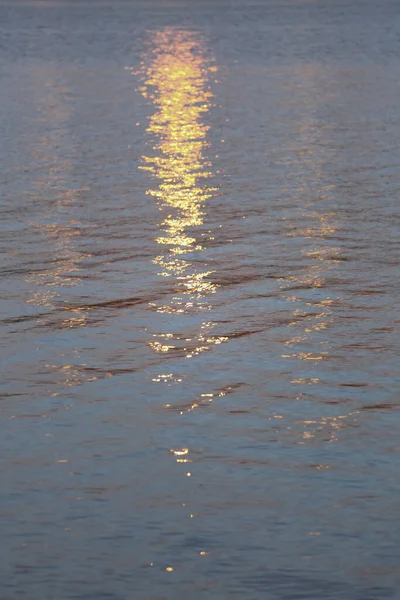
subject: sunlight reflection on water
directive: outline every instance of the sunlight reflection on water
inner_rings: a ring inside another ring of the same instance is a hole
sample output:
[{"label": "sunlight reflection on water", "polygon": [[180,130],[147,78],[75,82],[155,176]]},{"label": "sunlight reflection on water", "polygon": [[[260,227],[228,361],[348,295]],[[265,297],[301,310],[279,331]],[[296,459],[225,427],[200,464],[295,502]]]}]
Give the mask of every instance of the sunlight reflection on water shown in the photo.
[{"label": "sunlight reflection on water", "polygon": [[224,599],[233,598],[382,600],[395,597],[399,588],[398,363],[398,285],[399,43],[395,2],[364,3],[225,1],[100,0],[32,2],[0,2],[2,121],[0,156],[2,165],[0,241],[2,253],[1,338],[2,463],[4,482],[1,526],[0,597],[125,600]]},{"label": "sunlight reflection on water", "polygon": [[[195,32],[167,28],[151,36],[146,54],[142,61],[141,72],[145,81],[141,90],[144,97],[150,99],[155,109],[146,131],[151,141],[151,155],[143,157],[144,166],[139,167],[153,174],[155,186],[146,192],[155,199],[163,218],[159,225],[161,235],[155,238],[163,253],[154,258],[153,263],[162,269],[157,275],[170,279],[169,284],[174,290],[168,303],[149,305],[158,312],[170,315],[164,330],[153,334],[149,345],[155,352],[172,354],[190,359],[209,349],[211,345],[227,341],[227,337],[211,335],[214,324],[209,316],[204,320],[203,312],[212,310],[211,296],[219,287],[209,277],[215,272],[210,269],[202,257],[208,241],[214,240],[214,232],[203,227],[206,215],[207,201],[219,190],[206,182],[213,176],[211,163],[206,155],[209,145],[207,134],[209,126],[205,120],[212,101],[211,80],[217,70],[214,59],[208,57],[203,41]],[[158,383],[183,382],[178,373],[169,373],[156,376],[153,380]],[[214,394],[202,393],[201,402],[211,402]],[[184,330],[185,315],[188,319],[190,329]],[[189,411],[199,405],[196,401],[190,406]],[[170,330],[175,324],[179,333]],[[193,331],[195,318],[197,331]],[[196,316],[199,312],[201,321]]]}]

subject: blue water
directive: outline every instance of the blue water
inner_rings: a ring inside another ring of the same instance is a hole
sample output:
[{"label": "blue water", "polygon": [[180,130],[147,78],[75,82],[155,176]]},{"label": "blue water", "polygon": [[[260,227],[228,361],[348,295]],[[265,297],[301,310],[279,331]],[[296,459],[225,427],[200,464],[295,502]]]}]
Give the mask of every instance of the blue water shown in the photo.
[{"label": "blue water", "polygon": [[1,300],[1,441],[0,600],[187,600],[400,599],[399,343],[400,13],[396,2],[279,0],[17,1],[0,3]]}]

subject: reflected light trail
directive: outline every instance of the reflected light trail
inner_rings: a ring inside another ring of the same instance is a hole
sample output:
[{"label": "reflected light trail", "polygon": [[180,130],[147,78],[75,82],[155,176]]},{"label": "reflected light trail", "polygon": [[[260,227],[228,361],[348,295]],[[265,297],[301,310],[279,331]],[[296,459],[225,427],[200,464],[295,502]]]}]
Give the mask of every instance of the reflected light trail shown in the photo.
[{"label": "reflected light trail", "polygon": [[[157,275],[166,279],[172,294],[169,300],[161,304],[151,303],[151,307],[158,312],[178,316],[199,314],[212,308],[209,297],[216,292],[218,286],[211,279],[213,272],[202,257],[207,240],[214,239],[204,227],[207,200],[218,190],[208,181],[213,177],[212,166],[204,154],[208,146],[207,135],[210,126],[205,123],[205,117],[211,106],[212,93],[210,87],[210,79],[217,69],[206,55],[206,51],[200,37],[193,32],[168,28],[154,34],[150,50],[142,62],[143,85],[141,89],[143,96],[151,101],[155,110],[149,120],[147,130],[152,151],[142,157],[143,163],[140,167],[153,175],[155,185],[146,192],[155,199],[162,216],[156,241],[160,248],[160,253],[152,260],[159,269]],[[159,354],[190,359],[226,340],[225,337],[209,335],[214,323],[209,320],[201,322],[200,330],[179,334],[170,331],[153,334],[154,339],[149,342],[152,349]]]},{"label": "reflected light trail", "polygon": [[[162,216],[158,225],[159,231],[155,240],[160,250],[153,260],[159,277],[165,282],[168,293],[159,303],[149,303],[150,308],[160,314],[160,330],[153,333],[149,345],[161,360],[161,370],[151,379],[155,384],[189,386],[183,375],[166,365],[165,360],[174,359],[181,361],[191,360],[228,339],[224,337],[213,335],[214,321],[204,317],[212,308],[211,298],[218,288],[212,279],[213,270],[209,268],[205,255],[208,241],[212,240],[212,234],[205,226],[207,202],[218,190],[211,183],[213,176],[212,165],[206,156],[209,126],[205,121],[211,106],[212,94],[210,86],[211,79],[216,70],[199,35],[194,32],[169,28],[152,34],[150,49],[143,58],[141,69],[143,78],[142,95],[151,101],[154,111],[149,120],[146,132],[151,150],[143,156],[141,168],[152,176],[152,184],[146,193],[154,199]],[[205,390],[196,399],[183,404],[164,404],[164,408],[181,415],[212,403],[215,394]],[[169,450],[174,460],[184,470],[181,474],[190,481],[195,474],[187,470],[193,460],[194,449],[186,447],[180,439],[175,449]],[[194,514],[188,511],[188,518],[194,518]]]},{"label": "reflected light trail", "polygon": [[[293,312],[293,321],[288,325],[297,331],[285,343],[287,350],[281,357],[313,362],[326,360],[329,356],[328,339],[324,333],[333,318],[331,306],[335,300],[324,293],[325,282],[328,274],[337,260],[339,250],[332,245],[329,238],[336,231],[336,215],[324,210],[324,204],[329,198],[335,186],[325,180],[324,165],[334,159],[323,137],[324,131],[314,119],[316,99],[320,95],[314,91],[317,84],[314,80],[317,74],[312,66],[297,70],[296,74],[299,79],[300,99],[298,103],[303,110],[296,134],[296,143],[290,149],[293,160],[293,171],[301,174],[301,180],[296,182],[295,194],[298,200],[299,222],[295,229],[287,230],[286,235],[301,241],[301,263],[308,266],[304,269],[295,269],[292,274],[282,278],[280,283],[286,300],[299,305]],[[303,379],[308,384],[318,383],[318,378]]]},{"label": "reflected light trail", "polygon": [[[84,308],[66,306],[63,294],[70,288],[78,286],[82,283],[80,262],[91,255],[81,253],[75,241],[81,236],[81,223],[74,215],[74,201],[82,190],[72,189],[68,186],[68,177],[72,168],[72,155],[71,136],[68,130],[68,121],[70,114],[68,103],[65,98],[70,92],[57,81],[57,73],[47,69],[36,69],[34,82],[47,92],[37,100],[38,110],[43,120],[46,134],[41,137],[32,154],[42,174],[34,181],[33,201],[38,195],[43,200],[45,211],[29,224],[43,239],[48,249],[37,272],[25,279],[31,288],[30,296],[26,303],[49,309],[46,313],[37,319],[38,325],[61,329],[73,329],[85,326],[87,322],[88,310]],[[44,366],[51,374],[51,380],[59,386],[73,387],[97,378],[84,375],[85,364],[80,363],[80,352],[74,347],[68,354],[60,354],[61,362],[67,360],[69,364],[45,364]],[[58,396],[60,392],[52,392],[51,396]],[[60,311],[60,304],[63,300],[64,304]]]},{"label": "reflected light trail", "polygon": [[[295,180],[295,196],[298,202],[298,223],[296,227],[286,230],[286,235],[297,241],[300,249],[300,269],[296,264],[291,274],[282,278],[280,284],[284,299],[294,304],[293,319],[288,325],[294,332],[285,342],[286,349],[281,358],[300,361],[294,367],[296,375],[290,381],[297,389],[312,386],[319,387],[325,372],[322,363],[331,357],[329,329],[334,318],[333,307],[341,298],[328,296],[325,290],[328,275],[340,258],[340,250],[332,244],[332,237],[338,227],[336,213],[326,210],[325,205],[333,206],[329,201],[335,186],[326,174],[326,165],[335,160],[327,135],[328,130],[315,117],[317,99],[321,97],[318,79],[318,69],[310,66],[297,69],[295,76],[298,84],[295,88],[300,97],[293,98],[297,108],[301,108],[299,123],[296,132],[296,142],[290,148],[293,172],[301,176]],[[300,439],[296,444],[305,445],[321,442],[337,442],[340,431],[355,424],[357,410],[341,415],[320,415],[297,422],[300,428]],[[304,392],[296,390],[296,399],[300,399]]]},{"label": "reflected light trail", "polygon": [[[36,162],[43,166],[44,174],[33,183],[36,189],[34,196],[39,195],[48,200],[46,212],[41,219],[31,223],[31,227],[36,230],[49,244],[50,251],[41,269],[27,280],[33,286],[32,293],[28,303],[52,309],[56,308],[56,300],[60,298],[60,289],[77,286],[81,282],[79,262],[88,254],[81,255],[73,241],[81,235],[79,220],[72,218],[71,211],[78,190],[72,190],[67,188],[67,179],[72,167],[70,158],[65,158],[60,154],[59,148],[70,144],[70,137],[67,130],[67,123],[70,113],[67,103],[63,101],[63,95],[70,92],[52,79],[48,80],[49,75],[45,70],[44,74],[37,71],[35,80],[44,75],[48,81],[41,86],[48,91],[44,98],[40,98],[39,107],[46,124],[46,135],[41,138],[33,153]],[[72,317],[62,320],[60,328],[71,328],[83,326],[86,322],[85,312],[74,308]],[[70,154],[69,148],[66,154]]]}]

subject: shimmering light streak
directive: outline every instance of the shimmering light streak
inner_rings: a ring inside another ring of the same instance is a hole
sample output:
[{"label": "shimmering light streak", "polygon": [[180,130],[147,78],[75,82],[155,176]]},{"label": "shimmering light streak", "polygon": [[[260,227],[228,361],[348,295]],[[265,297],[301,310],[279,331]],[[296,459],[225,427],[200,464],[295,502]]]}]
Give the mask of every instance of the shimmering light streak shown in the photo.
[{"label": "shimmering light streak", "polygon": [[[155,109],[149,120],[147,131],[152,151],[142,157],[142,168],[153,176],[154,185],[146,192],[155,199],[163,216],[159,226],[160,231],[155,240],[162,250],[152,261],[159,267],[158,274],[170,283],[173,295],[161,304],[155,303],[150,304],[157,312],[180,316],[208,311],[213,307],[206,298],[214,294],[218,286],[212,279],[213,272],[202,258],[208,239],[213,239],[212,232],[203,228],[207,200],[216,193],[216,188],[208,182],[213,175],[211,162],[206,157],[208,125],[205,118],[211,107],[212,93],[210,83],[216,68],[207,54],[201,39],[196,33],[167,27],[152,37],[151,49],[143,58],[141,70],[143,81],[141,89],[143,96],[151,101]],[[200,332],[191,331],[189,335],[182,336],[172,332],[159,332],[149,344],[155,352],[191,359],[228,339],[223,336],[214,336],[209,334],[214,324],[209,320],[202,323]],[[164,378],[160,375],[152,380],[164,383]],[[192,256],[196,252],[196,261]]]}]

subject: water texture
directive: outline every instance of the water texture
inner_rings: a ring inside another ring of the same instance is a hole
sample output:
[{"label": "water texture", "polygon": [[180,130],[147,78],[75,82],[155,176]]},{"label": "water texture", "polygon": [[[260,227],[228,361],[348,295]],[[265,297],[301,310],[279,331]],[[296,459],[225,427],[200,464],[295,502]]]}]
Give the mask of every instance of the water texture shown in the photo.
[{"label": "water texture", "polygon": [[1,325],[0,437],[1,441],[0,600],[296,600],[375,600],[400,598],[399,207],[400,183],[400,13],[397,1],[253,0],[41,0],[4,2],[0,3]]}]

